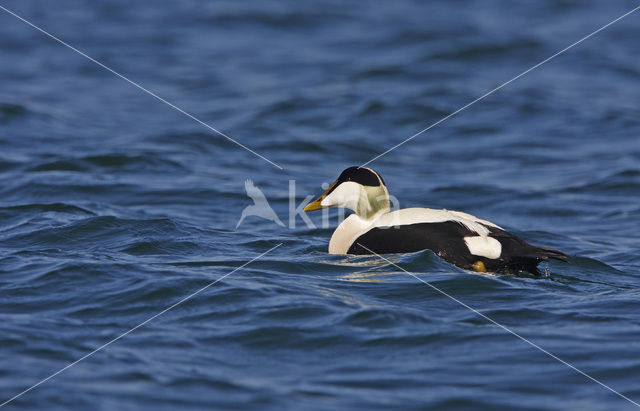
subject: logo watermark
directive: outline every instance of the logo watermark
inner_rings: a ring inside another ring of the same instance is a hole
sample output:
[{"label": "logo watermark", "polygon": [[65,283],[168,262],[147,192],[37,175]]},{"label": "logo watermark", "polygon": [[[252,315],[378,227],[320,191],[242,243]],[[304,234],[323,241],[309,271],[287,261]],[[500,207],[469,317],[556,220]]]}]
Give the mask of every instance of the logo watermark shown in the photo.
[{"label": "logo watermark", "polygon": [[[319,227],[304,211],[304,208],[320,195],[319,193],[306,195],[302,201],[298,203],[298,198],[296,194],[296,180],[288,180],[288,224],[285,225],[271,206],[263,191],[254,184],[252,180],[248,179],[245,182],[245,189],[247,196],[254,202],[243,209],[236,226],[236,230],[249,217],[258,217],[272,222],[282,227],[287,227],[295,230],[298,219],[302,221],[306,227],[312,229],[319,228],[331,228],[336,226],[343,222],[351,211],[344,208],[337,208],[338,211],[337,216],[332,217],[328,207],[321,209],[321,222]],[[387,195],[391,206],[391,210],[395,210],[399,209],[399,201],[393,196]],[[323,193],[329,188],[329,183],[324,182],[321,187]]]},{"label": "logo watermark", "polygon": [[248,197],[252,199],[254,204],[244,208],[240,217],[236,225],[236,230],[247,216],[252,216],[259,217],[273,222],[280,226],[285,227],[284,223],[280,220],[278,216],[269,204],[263,192],[253,184],[252,180],[247,179],[245,182],[245,189]]}]

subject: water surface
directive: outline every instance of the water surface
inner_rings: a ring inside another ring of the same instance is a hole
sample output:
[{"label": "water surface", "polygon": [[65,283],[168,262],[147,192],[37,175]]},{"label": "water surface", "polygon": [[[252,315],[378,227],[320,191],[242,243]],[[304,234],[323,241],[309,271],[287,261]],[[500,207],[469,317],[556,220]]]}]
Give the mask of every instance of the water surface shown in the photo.
[{"label": "water surface", "polygon": [[[632,404],[379,258],[332,256],[325,253],[333,227],[321,227],[321,214],[310,215],[317,228],[289,219],[289,180],[295,180],[296,206],[349,166],[361,164],[638,5],[632,1],[452,2],[198,2],[57,2],[55,7],[13,0],[1,4],[284,167],[281,171],[0,10],[0,401],[11,397],[278,244],[282,246],[12,402],[8,407],[36,409],[255,408],[363,409],[401,407],[409,409],[632,409]],[[549,263],[547,279],[473,274],[449,265],[428,252],[392,257],[393,262],[635,401],[640,401],[640,259],[638,255],[640,204],[639,14],[633,14],[373,163],[403,207],[424,206],[465,211],[496,222],[531,242],[570,253],[569,263]],[[243,190],[246,178],[261,188],[287,228],[250,216],[236,229],[242,209],[252,203]]]}]

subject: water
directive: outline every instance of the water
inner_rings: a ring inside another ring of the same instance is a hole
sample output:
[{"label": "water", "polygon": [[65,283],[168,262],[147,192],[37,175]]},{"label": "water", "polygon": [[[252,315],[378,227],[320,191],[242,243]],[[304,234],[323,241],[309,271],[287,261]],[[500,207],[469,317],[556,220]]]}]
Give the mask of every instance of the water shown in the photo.
[{"label": "water", "polygon": [[[585,2],[510,2],[504,1],[319,3],[279,2],[83,2],[64,0],[51,7],[13,0],[1,4],[284,167],[277,169],[0,10],[0,348],[0,401],[8,399],[276,245],[282,246],[16,399],[8,407],[38,409],[246,408],[347,409],[403,407],[413,409],[632,409],[630,403],[379,258],[332,256],[325,253],[333,227],[308,228],[299,215],[290,229],[288,180],[295,180],[296,206],[349,166],[361,164],[636,6],[635,1]],[[640,258],[638,254],[640,197],[639,14],[635,13],[371,164],[383,176],[402,207],[423,206],[463,210],[507,227],[531,242],[570,253],[569,263],[551,262],[545,279],[473,274],[447,264],[428,252],[392,257],[395,263],[633,400],[640,401]],[[252,203],[243,190],[247,178],[262,190],[287,228],[250,216],[235,230],[242,209]],[[322,222],[321,213],[309,216],[317,226]]]}]

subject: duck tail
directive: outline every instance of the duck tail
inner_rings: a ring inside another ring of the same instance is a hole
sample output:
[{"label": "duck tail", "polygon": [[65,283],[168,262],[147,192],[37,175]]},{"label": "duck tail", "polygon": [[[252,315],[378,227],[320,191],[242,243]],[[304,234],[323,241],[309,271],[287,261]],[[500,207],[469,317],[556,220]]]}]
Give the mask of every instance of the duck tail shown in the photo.
[{"label": "duck tail", "polygon": [[533,253],[532,257],[538,258],[545,261],[552,259],[563,261],[567,262],[567,255],[563,252],[551,248],[541,247],[535,247],[535,251]]}]

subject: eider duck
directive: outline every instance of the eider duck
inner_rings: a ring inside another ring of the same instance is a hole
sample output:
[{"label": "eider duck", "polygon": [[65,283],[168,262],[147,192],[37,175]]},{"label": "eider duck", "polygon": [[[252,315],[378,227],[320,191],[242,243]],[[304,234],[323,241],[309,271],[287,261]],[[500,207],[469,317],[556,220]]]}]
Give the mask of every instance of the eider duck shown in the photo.
[{"label": "eider duck", "polygon": [[519,271],[539,275],[538,264],[549,259],[566,260],[566,254],[556,250],[531,245],[497,225],[464,212],[423,208],[410,208],[391,211],[389,193],[381,176],[375,171],[369,168],[354,166],[343,171],[335,182],[319,197],[304,208],[305,212],[331,207],[342,207],[356,212],[345,219],[336,229],[331,238],[328,250],[330,254],[352,254],[359,255],[415,252],[428,249],[446,261],[459,267],[480,272],[493,271]]}]

